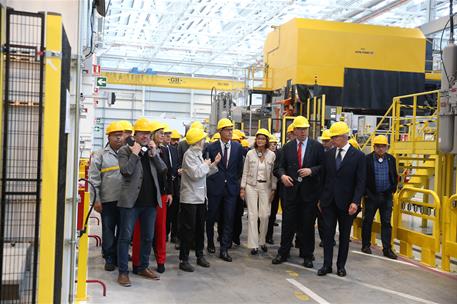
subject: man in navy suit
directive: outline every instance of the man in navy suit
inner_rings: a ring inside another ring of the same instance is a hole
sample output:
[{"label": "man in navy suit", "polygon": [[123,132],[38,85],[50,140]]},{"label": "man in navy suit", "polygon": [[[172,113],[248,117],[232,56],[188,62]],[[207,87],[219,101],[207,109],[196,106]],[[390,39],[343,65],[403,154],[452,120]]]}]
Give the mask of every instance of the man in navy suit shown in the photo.
[{"label": "man in navy suit", "polygon": [[321,168],[324,161],[324,147],[318,142],[308,138],[309,124],[308,120],[302,116],[297,116],[293,121],[295,139],[285,144],[282,150],[279,162],[276,162],[274,172],[275,176],[280,179],[284,186],[284,200],[283,219],[281,233],[281,244],[277,255],[272,261],[273,264],[279,264],[287,260],[290,250],[295,231],[300,242],[300,250],[304,260],[304,266],[308,268],[313,268],[313,263],[315,240],[315,230],[314,225],[317,212],[317,202],[319,198],[321,186],[321,177],[320,179]]},{"label": "man in navy suit", "polygon": [[234,217],[236,208],[236,201],[240,191],[240,179],[243,168],[243,150],[240,144],[232,141],[233,128],[233,124],[229,119],[225,118],[218,122],[217,129],[220,134],[221,139],[208,145],[203,154],[205,158],[210,158],[213,162],[218,153],[223,157],[218,165],[218,172],[208,177],[207,178],[208,211],[207,212],[206,230],[208,243],[207,248],[209,253],[215,253],[214,238],[214,223],[219,220],[219,214],[222,218],[222,235],[220,239],[220,258],[230,263],[232,259],[227,252],[230,247],[232,242]]},{"label": "man in navy suit", "polygon": [[318,205],[321,211],[324,222],[324,262],[323,267],[318,270],[318,275],[322,276],[332,272],[333,246],[335,232],[337,222],[339,227],[339,246],[337,262],[337,276],[346,276],[345,264],[347,260],[352,223],[356,213],[360,207],[361,199],[365,192],[366,166],[365,155],[360,151],[352,147],[348,142],[349,127],[343,122],[337,122],[331,126],[330,131],[334,147],[325,153],[324,174],[324,184]]}]

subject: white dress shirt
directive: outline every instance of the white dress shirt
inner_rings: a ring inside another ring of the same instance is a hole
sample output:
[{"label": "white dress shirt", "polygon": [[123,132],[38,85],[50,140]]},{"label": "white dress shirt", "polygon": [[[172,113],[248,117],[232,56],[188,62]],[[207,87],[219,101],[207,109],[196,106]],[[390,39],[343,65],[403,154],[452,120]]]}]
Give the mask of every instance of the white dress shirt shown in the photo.
[{"label": "white dress shirt", "polygon": [[[342,149],[341,154],[341,158],[343,161],[346,154],[350,147],[350,143],[348,142],[345,146],[341,148]],[[336,159],[340,150],[341,149],[337,147],[336,148],[335,159]]]},{"label": "white dress shirt", "polygon": [[297,145],[297,153],[299,148],[300,143],[304,144],[302,145],[301,156],[302,166],[303,164],[304,156],[305,154],[308,140],[308,136],[302,143],[300,140],[296,139]]},{"label": "white dress shirt", "polygon": [[[230,155],[231,149],[231,141],[228,141],[227,143],[229,146],[227,152],[227,165],[229,162]],[[226,144],[221,140],[220,139],[221,151],[221,156],[223,157],[224,152],[225,150],[225,146]]]}]

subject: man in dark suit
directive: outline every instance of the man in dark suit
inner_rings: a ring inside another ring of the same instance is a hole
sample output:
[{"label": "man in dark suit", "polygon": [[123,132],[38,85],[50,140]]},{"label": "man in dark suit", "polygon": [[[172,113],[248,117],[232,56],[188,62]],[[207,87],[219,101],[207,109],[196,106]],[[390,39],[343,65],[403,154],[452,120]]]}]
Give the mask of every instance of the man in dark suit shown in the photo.
[{"label": "man in dark suit", "polygon": [[171,144],[173,130],[172,130],[167,127],[164,130],[164,143],[161,147],[161,154],[164,156],[163,159],[166,164],[168,168],[168,176],[170,180],[172,187],[173,202],[169,207],[167,211],[166,234],[168,239],[169,235],[172,243],[178,243],[178,217],[180,185],[180,179],[178,175],[178,156],[177,147]]},{"label": "man in dark suit", "polygon": [[292,243],[293,237],[296,231],[300,242],[301,253],[304,259],[304,266],[308,268],[313,268],[313,257],[315,240],[314,225],[317,209],[317,204],[321,187],[321,181],[320,177],[321,169],[324,159],[324,150],[322,145],[316,141],[308,138],[309,122],[304,116],[299,116],[294,119],[294,132],[296,139],[291,141],[284,145],[281,155],[280,160],[274,170],[274,174],[283,184],[285,188],[284,195],[285,200],[281,233],[281,244],[277,255],[272,261],[273,264],[279,264],[287,260]]},{"label": "man in dark suit", "polygon": [[338,222],[339,230],[339,246],[337,264],[337,276],[346,276],[345,264],[347,260],[349,245],[351,228],[355,214],[360,206],[361,200],[365,192],[366,166],[365,155],[360,151],[352,147],[348,142],[348,135],[350,130],[346,123],[342,122],[337,122],[331,126],[330,130],[334,148],[325,153],[324,178],[324,184],[320,199],[319,206],[324,222],[324,266],[318,270],[318,275],[322,276],[332,272],[333,246],[336,225]]},{"label": "man in dark suit", "polygon": [[221,139],[208,145],[203,154],[204,158],[209,158],[213,161],[218,153],[222,154],[222,159],[219,163],[217,173],[207,177],[208,201],[208,207],[206,227],[207,239],[208,242],[207,249],[209,253],[215,253],[214,238],[214,223],[219,220],[219,214],[223,217],[222,235],[220,239],[220,258],[228,262],[233,261],[228,252],[232,242],[234,218],[236,207],[236,201],[240,191],[240,179],[243,168],[243,158],[242,154],[243,150],[239,143],[231,141],[233,130],[233,123],[228,119],[224,118],[219,121],[217,128],[220,135]]},{"label": "man in dark suit", "polygon": [[370,247],[372,223],[377,210],[379,210],[381,221],[381,237],[383,248],[383,255],[392,259],[397,259],[397,255],[393,251],[391,247],[391,231],[392,233],[391,221],[393,194],[397,190],[398,177],[395,158],[391,155],[387,153],[388,147],[388,138],[382,135],[378,135],[373,140],[374,151],[366,156],[367,174],[367,181],[366,194],[367,196],[364,207],[364,213],[362,225],[362,252],[372,254]]}]

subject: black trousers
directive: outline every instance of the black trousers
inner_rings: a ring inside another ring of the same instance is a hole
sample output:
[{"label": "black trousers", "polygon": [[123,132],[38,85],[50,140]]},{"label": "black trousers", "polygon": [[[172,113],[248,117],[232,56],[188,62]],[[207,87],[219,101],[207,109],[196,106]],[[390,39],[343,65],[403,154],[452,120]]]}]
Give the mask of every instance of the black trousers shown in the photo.
[{"label": "black trousers", "polygon": [[171,234],[171,238],[176,237],[178,237],[178,217],[180,201],[180,179],[178,176],[173,182],[173,203],[167,208],[167,212],[166,229],[167,236]]},{"label": "black trousers", "polygon": [[225,251],[229,248],[232,242],[233,238],[233,230],[234,218],[236,207],[236,203],[237,197],[228,194],[226,188],[222,195],[215,196],[213,195],[208,195],[208,209],[206,221],[206,231],[208,243],[214,242],[214,225],[219,219],[221,217],[223,218],[222,223],[218,222],[218,226],[220,225],[222,229],[220,237],[220,250]]},{"label": "black trousers", "polygon": [[242,218],[244,211],[244,201],[238,196],[236,204],[236,207],[234,219],[233,240],[234,242],[239,243],[240,243],[240,237],[242,233]]},{"label": "black trousers", "polygon": [[366,201],[364,208],[364,214],[362,224],[362,247],[369,247],[371,244],[371,237],[372,225],[375,214],[379,210],[381,222],[381,238],[384,250],[391,248],[391,239],[392,229],[391,225],[392,205],[392,193],[378,193],[373,195],[369,195]]},{"label": "black trousers", "polygon": [[339,209],[333,201],[328,207],[322,207],[322,216],[324,220],[324,267],[331,267],[333,262],[333,258],[334,238],[336,229],[336,225],[338,222],[339,232],[339,242],[337,264],[337,268],[344,268],[347,260],[349,247],[350,235],[351,229],[355,215],[349,215],[347,209],[343,210]]},{"label": "black trousers", "polygon": [[197,258],[203,256],[205,227],[206,209],[206,204],[193,204],[179,203],[179,223],[180,231],[179,235],[180,241],[180,250],[179,259],[182,261],[187,261],[189,256],[189,252],[192,245],[195,241],[195,253]]},{"label": "black trousers", "polygon": [[282,225],[281,230],[281,242],[278,254],[284,257],[288,257],[291,248],[294,235],[297,232],[296,236],[299,240],[301,256],[306,259],[311,259],[313,256],[315,245],[315,237],[314,226],[317,209],[317,202],[313,201],[303,201],[301,197],[297,196],[295,200],[289,200],[286,195],[286,200],[284,204]]},{"label": "black trousers", "polygon": [[272,239],[273,234],[274,230],[274,224],[276,220],[276,216],[279,208],[280,195],[279,194],[279,182],[273,198],[272,200],[270,216],[269,217],[268,228],[266,236],[266,240],[271,239]]}]

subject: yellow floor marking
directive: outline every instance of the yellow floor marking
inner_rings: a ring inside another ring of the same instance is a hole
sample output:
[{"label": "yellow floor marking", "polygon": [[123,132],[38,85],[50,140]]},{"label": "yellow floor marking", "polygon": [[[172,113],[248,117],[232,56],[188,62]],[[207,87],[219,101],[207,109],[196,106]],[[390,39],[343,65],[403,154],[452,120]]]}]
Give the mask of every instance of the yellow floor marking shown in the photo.
[{"label": "yellow floor marking", "polygon": [[302,301],[309,301],[310,298],[307,295],[300,291],[295,291],[294,294],[296,298]]},{"label": "yellow floor marking", "polygon": [[292,277],[297,277],[300,275],[298,273],[293,271],[287,270],[286,272]]}]

